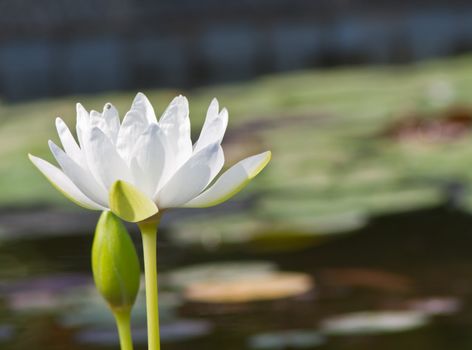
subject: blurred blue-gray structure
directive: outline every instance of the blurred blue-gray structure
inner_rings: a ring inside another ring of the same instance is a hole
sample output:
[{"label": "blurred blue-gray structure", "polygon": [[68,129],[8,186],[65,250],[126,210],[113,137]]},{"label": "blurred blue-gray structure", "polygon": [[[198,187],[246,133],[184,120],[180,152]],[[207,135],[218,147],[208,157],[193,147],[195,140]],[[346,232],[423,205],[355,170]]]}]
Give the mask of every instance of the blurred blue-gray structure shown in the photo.
[{"label": "blurred blue-gray structure", "polygon": [[90,0],[74,1],[0,0],[0,95],[9,100],[15,100],[62,94],[163,86],[192,86],[230,80],[242,80],[258,74],[318,66],[360,63],[392,63],[466,52],[472,48],[472,4],[464,1],[450,0],[414,1],[404,2],[381,0],[261,0],[257,1],[177,0],[173,1],[129,0]]}]

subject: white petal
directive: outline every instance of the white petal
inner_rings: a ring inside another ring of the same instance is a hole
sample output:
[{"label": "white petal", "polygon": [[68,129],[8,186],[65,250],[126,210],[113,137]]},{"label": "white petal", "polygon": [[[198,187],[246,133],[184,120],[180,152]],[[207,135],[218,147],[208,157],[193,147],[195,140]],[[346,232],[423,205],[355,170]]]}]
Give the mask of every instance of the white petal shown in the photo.
[{"label": "white petal", "polygon": [[97,127],[106,135],[107,135],[112,142],[115,143],[117,138],[120,127],[120,123],[119,119],[118,112],[109,102],[104,107],[102,113],[92,110],[90,113],[90,127]]},{"label": "white petal", "polygon": [[249,183],[251,179],[255,177],[267,164],[271,157],[271,152],[265,152],[245,159],[236,164],[221,175],[214,184],[198,196],[184,205],[186,207],[207,207],[215,205],[225,201],[233,196],[237,193]]},{"label": "white petal", "polygon": [[221,146],[218,144],[213,144],[205,148],[191,157],[187,162],[182,165],[172,177],[162,188],[157,195],[156,201],[159,208],[162,209],[172,207],[177,207],[187,202],[203,190],[208,184],[211,178],[214,168],[221,158]]},{"label": "white petal", "polygon": [[61,149],[51,141],[49,141],[49,146],[52,153],[66,175],[80,190],[83,193],[89,198],[100,205],[107,206],[108,200],[108,194],[104,187],[97,183],[90,172],[79,165],[72,159]]},{"label": "white petal", "polygon": [[120,156],[112,142],[99,128],[95,127],[87,131],[86,135],[84,138],[84,147],[88,166],[95,179],[104,186],[107,191],[113,183],[118,180],[123,180],[128,182],[132,182],[132,178],[128,166]]},{"label": "white petal", "polygon": [[213,98],[211,102],[207,111],[206,118],[205,122],[210,122],[217,118],[219,114],[219,104],[217,99],[215,98]]},{"label": "white petal", "polygon": [[84,158],[82,152],[69,129],[65,123],[61,118],[56,118],[56,128],[60,139],[64,149],[68,156],[72,158],[76,163],[83,165],[84,163]]},{"label": "white petal", "polygon": [[165,159],[165,149],[163,143],[163,133],[157,124],[153,123],[148,128],[138,140],[135,146],[131,160],[131,170],[136,187],[152,198],[157,189],[164,169]]},{"label": "white petal", "polygon": [[28,156],[32,162],[48,179],[52,184],[68,198],[72,201],[81,206],[89,209],[98,210],[105,210],[106,208],[96,203],[84,195],[66,175],[59,169],[46,161],[34,156],[30,155]]},{"label": "white petal", "polygon": [[83,146],[83,134],[85,130],[89,127],[89,118],[90,120],[89,114],[85,109],[80,103],[77,103],[76,106],[77,115],[76,130],[77,135],[80,145]]},{"label": "white petal", "polygon": [[83,168],[75,162],[60,148],[53,142],[49,139],[49,148],[64,172],[67,176],[80,190],[83,193],[89,198],[100,205],[107,206],[108,202],[108,194],[104,187],[96,182],[93,176],[87,168]]},{"label": "white petal", "polygon": [[[211,164],[211,171],[209,180],[205,186],[206,188],[210,182],[217,176],[223,167],[224,165],[225,159],[224,154],[222,146],[218,147],[218,150],[215,161]],[[218,142],[214,143],[219,145],[219,143]]]},{"label": "white petal", "polygon": [[170,169],[175,171],[191,157],[193,151],[191,138],[190,135],[190,123],[188,102],[186,98],[182,96],[174,98],[160,119],[159,123],[166,137],[166,145],[170,160],[166,166]]},{"label": "white petal", "polygon": [[152,107],[146,97],[142,94],[138,93],[133,102],[130,110],[126,113],[119,131],[116,143],[118,152],[125,161],[129,164],[131,158],[131,154],[138,139],[146,130],[148,126],[151,122],[157,122]]},{"label": "white petal", "polygon": [[154,109],[152,105],[149,100],[143,93],[139,92],[135,97],[132,104],[132,108],[140,110],[143,115],[144,115],[148,122],[149,123],[156,123],[157,121]]},{"label": "white petal", "polygon": [[196,143],[194,148],[194,152],[197,152],[205,147],[210,144],[215,143],[221,143],[225,133],[228,123],[228,113],[226,109],[223,109],[219,114],[217,113],[215,118],[212,110],[212,106],[210,105],[205,122],[202,128],[199,138]]},{"label": "white petal", "polygon": [[115,143],[118,136],[118,135],[120,127],[120,123],[119,114],[117,110],[111,103],[106,103],[103,109],[102,116],[106,123],[108,130],[108,134],[110,138]]},{"label": "white petal", "polygon": [[91,110],[89,114],[90,116],[90,127],[96,127],[100,128],[100,130],[106,134],[107,134],[106,131],[107,127],[105,121],[102,117],[101,113],[97,112],[99,111]]}]

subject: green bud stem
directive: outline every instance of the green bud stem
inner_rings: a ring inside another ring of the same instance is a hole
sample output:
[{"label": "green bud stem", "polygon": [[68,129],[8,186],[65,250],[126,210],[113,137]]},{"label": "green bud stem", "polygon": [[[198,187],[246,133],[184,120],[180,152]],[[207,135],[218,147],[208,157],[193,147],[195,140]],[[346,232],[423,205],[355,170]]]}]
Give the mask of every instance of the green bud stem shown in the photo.
[{"label": "green bud stem", "polygon": [[133,350],[131,335],[130,322],[130,315],[133,304],[134,305],[140,284],[140,268],[139,259],[132,241],[125,227],[119,218],[109,211],[104,211],[97,224],[92,249],[92,269],[95,283],[98,291],[108,304],[115,318],[118,329],[121,347],[121,350]]},{"label": "green bud stem", "polygon": [[158,301],[157,259],[157,227],[160,220],[160,215],[157,215],[152,221],[140,222],[138,225],[141,231],[142,236],[144,257],[146,298],[147,318],[148,340],[148,350],[160,350],[159,320]]},{"label": "green bud stem", "polygon": [[120,350],[133,350],[133,346],[131,332],[131,326],[130,322],[131,310],[113,310],[113,314],[115,318],[116,323],[119,335],[120,345]]}]

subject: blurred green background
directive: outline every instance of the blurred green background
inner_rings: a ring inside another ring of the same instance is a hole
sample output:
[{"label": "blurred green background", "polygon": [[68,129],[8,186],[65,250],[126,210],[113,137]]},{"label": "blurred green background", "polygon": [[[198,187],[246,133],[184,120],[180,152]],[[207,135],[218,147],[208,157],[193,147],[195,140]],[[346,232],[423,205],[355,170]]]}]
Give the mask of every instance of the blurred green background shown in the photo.
[{"label": "blurred green background", "polygon": [[[235,199],[252,208],[245,213],[251,218],[240,219],[239,213],[225,213],[214,220],[193,221],[182,232],[182,239],[198,239],[201,230],[223,235],[222,239],[234,240],[243,239],[253,230],[262,232],[276,224],[281,231],[311,231],[319,226],[321,231],[342,230],[357,225],[374,215],[436,206],[451,200],[467,210],[470,199],[466,188],[470,180],[469,160],[472,151],[469,132],[472,125],[472,112],[469,101],[472,90],[472,57],[463,57],[430,61],[405,65],[316,70],[265,76],[244,82],[185,90],[161,89],[145,91],[160,113],[175,95],[182,93],[188,96],[191,106],[192,133],[194,140],[200,129],[209,102],[215,95],[230,112],[230,126],[224,143],[228,166],[246,156],[267,149],[273,150],[274,158],[269,168]],[[78,100],[89,109],[100,109],[103,103],[110,101],[124,114],[135,92],[75,96],[34,101],[18,104],[2,104],[0,111],[3,116],[1,134],[0,203],[6,206],[25,207],[48,205],[62,206],[68,204],[32,167],[25,155],[31,153],[53,161],[47,146],[47,139],[57,140],[53,126],[55,116],[61,116],[73,128],[75,124],[74,105]]]},{"label": "blurred green background", "polygon": [[[270,165],[241,193],[222,205],[207,209],[179,209],[166,212],[159,235],[159,260],[163,349],[181,350],[304,349],[396,349],[403,347],[419,350],[468,349],[472,344],[472,257],[470,253],[472,211],[472,42],[469,25],[472,9],[461,1],[399,4],[384,2],[267,1],[220,4],[209,0],[197,5],[185,0],[177,2],[101,2],[95,13],[89,12],[90,1],[73,5],[44,2],[41,12],[36,3],[0,1],[0,174],[0,349],[112,349],[118,346],[113,320],[94,289],[90,268],[90,249],[98,213],[79,209],[60,195],[28,161],[28,152],[53,162],[46,140],[58,141],[53,122],[58,115],[74,130],[76,101],[95,111],[111,101],[124,116],[137,90],[146,93],[159,116],[175,95],[182,94],[189,98],[193,141],[197,138],[212,97],[229,110],[229,126],[223,144],[227,167],[247,156],[270,149],[273,155]],[[132,318],[137,350],[146,348],[144,294],[142,289]],[[128,228],[141,256],[141,244],[134,225]]]}]

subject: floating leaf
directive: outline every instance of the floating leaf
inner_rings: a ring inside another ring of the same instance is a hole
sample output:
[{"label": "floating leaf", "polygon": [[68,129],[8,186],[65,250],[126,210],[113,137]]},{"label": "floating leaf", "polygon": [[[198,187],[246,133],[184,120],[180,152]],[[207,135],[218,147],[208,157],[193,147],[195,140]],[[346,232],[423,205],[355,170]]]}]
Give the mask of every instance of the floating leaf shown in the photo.
[{"label": "floating leaf", "polygon": [[324,336],[318,332],[307,330],[292,330],[288,331],[281,331],[270,333],[264,333],[253,336],[248,340],[249,347],[253,349],[270,350],[300,349],[310,349],[324,344],[326,340]]},{"label": "floating leaf", "polygon": [[324,333],[331,335],[366,335],[398,332],[402,332],[418,328],[426,325],[429,321],[428,315],[422,312],[414,311],[371,311],[367,312],[362,312],[346,314],[333,317],[327,319],[322,322],[322,329]]},{"label": "floating leaf", "polygon": [[227,282],[244,279],[256,279],[269,276],[276,272],[276,266],[274,263],[263,261],[243,261],[239,262],[223,262],[202,264],[178,269],[173,271],[168,275],[169,283],[174,286],[180,288],[185,288],[200,282],[216,282],[216,283],[228,281]]},{"label": "floating leaf", "polygon": [[213,303],[240,303],[254,301],[279,299],[301,295],[311,290],[314,286],[313,281],[309,275],[301,273],[296,273],[280,272],[256,278],[242,278],[231,281],[198,282],[191,285],[184,291],[184,295],[187,300],[198,302]]}]

